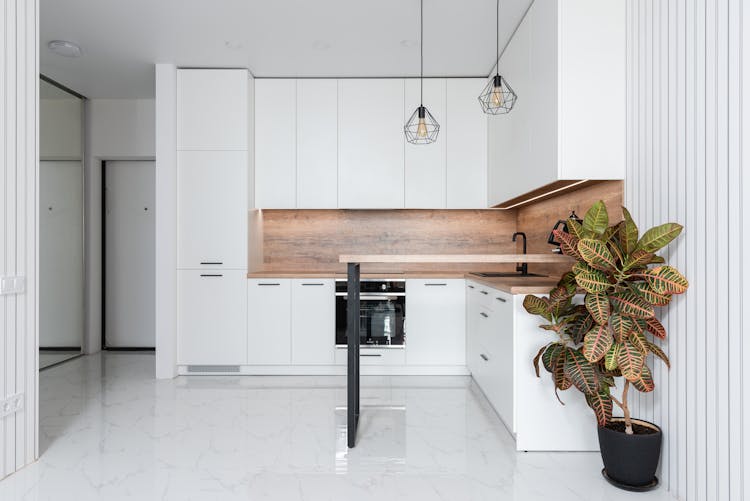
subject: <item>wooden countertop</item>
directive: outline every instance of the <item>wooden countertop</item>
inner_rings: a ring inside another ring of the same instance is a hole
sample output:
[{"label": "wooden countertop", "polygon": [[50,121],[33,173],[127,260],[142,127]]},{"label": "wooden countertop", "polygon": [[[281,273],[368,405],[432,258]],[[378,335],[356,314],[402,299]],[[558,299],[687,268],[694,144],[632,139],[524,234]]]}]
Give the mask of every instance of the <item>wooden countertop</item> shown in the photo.
[{"label": "wooden countertop", "polygon": [[549,253],[549,254],[433,254],[426,255],[404,254],[345,255],[339,255],[339,263],[457,263],[489,263],[493,264],[522,262],[531,263],[573,263],[573,259],[567,256]]},{"label": "wooden countertop", "polygon": [[486,286],[497,289],[510,294],[546,294],[559,282],[559,277],[483,277],[468,272],[465,278]]},{"label": "wooden countertop", "polygon": [[[288,278],[293,279],[316,278],[347,279],[347,274],[340,271],[301,271],[285,270],[283,271],[263,271],[249,272],[246,277],[250,279],[265,278]],[[465,278],[466,274],[464,271],[395,271],[391,272],[381,272],[375,273],[365,272],[361,274],[361,278],[401,278],[406,279],[421,278],[425,279],[436,278]]]}]

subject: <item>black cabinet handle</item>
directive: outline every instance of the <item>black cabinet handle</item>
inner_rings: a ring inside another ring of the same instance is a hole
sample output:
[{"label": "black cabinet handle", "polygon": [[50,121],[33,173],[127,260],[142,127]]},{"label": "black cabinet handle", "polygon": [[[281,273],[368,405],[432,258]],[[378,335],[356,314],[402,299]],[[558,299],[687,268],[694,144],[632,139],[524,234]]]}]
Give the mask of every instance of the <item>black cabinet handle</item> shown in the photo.
[{"label": "black cabinet handle", "polygon": [[503,303],[507,302],[507,300],[503,298],[500,297],[496,297],[497,300],[503,302]]},{"label": "black cabinet handle", "polygon": [[481,294],[488,295],[488,292],[483,290],[479,292],[483,293]]},{"label": "black cabinet handle", "polygon": [[486,313],[482,312],[480,312],[480,315],[484,317],[484,318],[488,318],[488,315]]},{"label": "black cabinet handle", "polygon": [[217,262],[204,261],[206,262],[200,262],[200,265],[223,265],[223,262],[215,261]]},{"label": "black cabinet handle", "polygon": [[426,283],[423,285],[428,286],[447,286],[447,283]]},{"label": "black cabinet handle", "polygon": [[256,285],[261,286],[278,286],[281,284],[279,283],[259,283]]},{"label": "black cabinet handle", "polygon": [[484,361],[488,361],[489,360],[487,356],[484,354],[480,354],[480,356]]},{"label": "black cabinet handle", "polygon": [[300,285],[305,286],[322,286],[325,284],[321,283],[303,283]]},{"label": "black cabinet handle", "polygon": [[201,274],[200,277],[223,277],[223,274]]},{"label": "black cabinet handle", "polygon": [[476,287],[472,285],[468,285],[469,288],[473,289]]},{"label": "black cabinet handle", "polygon": [[383,355],[381,354],[360,354],[360,357],[380,357]]}]

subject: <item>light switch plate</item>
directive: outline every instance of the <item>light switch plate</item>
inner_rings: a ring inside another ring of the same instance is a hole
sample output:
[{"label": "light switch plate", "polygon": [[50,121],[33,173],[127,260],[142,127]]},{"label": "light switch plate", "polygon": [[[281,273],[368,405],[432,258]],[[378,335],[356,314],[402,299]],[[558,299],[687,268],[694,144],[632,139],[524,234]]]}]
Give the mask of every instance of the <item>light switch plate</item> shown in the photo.
[{"label": "light switch plate", "polygon": [[0,418],[4,418],[19,411],[23,409],[23,393],[18,393],[8,397],[0,403]]},{"label": "light switch plate", "polygon": [[5,295],[17,294],[21,294],[25,292],[25,277],[21,276],[4,276],[0,278],[0,294]]}]

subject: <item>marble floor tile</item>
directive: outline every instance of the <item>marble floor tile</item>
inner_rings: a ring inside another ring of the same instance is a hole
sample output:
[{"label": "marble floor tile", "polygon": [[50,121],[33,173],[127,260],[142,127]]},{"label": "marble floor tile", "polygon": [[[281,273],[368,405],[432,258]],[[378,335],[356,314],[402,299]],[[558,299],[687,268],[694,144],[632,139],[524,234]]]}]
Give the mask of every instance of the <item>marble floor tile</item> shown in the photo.
[{"label": "marble floor tile", "polygon": [[516,453],[513,439],[469,377],[362,377],[362,414],[358,446],[350,451],[346,446],[345,377],[182,377],[172,380],[154,380],[154,354],[134,353],[107,353],[83,357],[40,373],[40,460],[0,483],[0,500],[66,501],[107,500],[254,500],[305,501],[329,500],[506,501],[623,501],[633,499],[648,501],[672,499],[663,487],[647,494],[631,494],[612,488],[600,477],[601,457],[591,453]]}]

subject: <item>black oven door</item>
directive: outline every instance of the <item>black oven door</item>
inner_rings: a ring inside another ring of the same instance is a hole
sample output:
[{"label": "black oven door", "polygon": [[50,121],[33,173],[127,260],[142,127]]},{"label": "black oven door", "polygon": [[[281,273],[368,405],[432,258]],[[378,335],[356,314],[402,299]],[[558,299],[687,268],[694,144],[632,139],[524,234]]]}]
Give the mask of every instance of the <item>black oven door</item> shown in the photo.
[{"label": "black oven door", "polygon": [[[360,299],[360,344],[371,346],[404,346],[405,295],[373,294],[361,294]],[[346,328],[347,324],[347,296],[336,295],[336,344],[346,346],[347,342]]]}]

